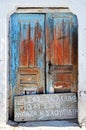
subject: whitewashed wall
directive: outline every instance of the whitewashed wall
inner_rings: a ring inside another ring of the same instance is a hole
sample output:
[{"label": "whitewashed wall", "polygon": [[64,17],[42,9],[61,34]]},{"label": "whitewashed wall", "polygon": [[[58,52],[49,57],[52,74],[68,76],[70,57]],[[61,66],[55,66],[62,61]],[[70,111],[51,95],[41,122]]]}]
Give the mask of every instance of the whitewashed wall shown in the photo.
[{"label": "whitewashed wall", "polygon": [[86,1],[84,0],[76,0],[78,1],[72,0],[7,0],[9,1],[4,0],[0,0],[0,122],[6,122],[8,119],[8,106],[9,108],[8,101],[8,93],[9,89],[8,84],[8,65],[9,47],[8,33],[9,23],[9,17],[11,13],[15,11],[17,7],[25,6],[28,7],[60,7],[64,6],[69,7],[70,11],[77,15],[78,21],[78,26],[79,24],[78,31],[78,54],[78,88],[79,96],[78,113],[78,118],[80,123],[83,123],[86,119]]}]

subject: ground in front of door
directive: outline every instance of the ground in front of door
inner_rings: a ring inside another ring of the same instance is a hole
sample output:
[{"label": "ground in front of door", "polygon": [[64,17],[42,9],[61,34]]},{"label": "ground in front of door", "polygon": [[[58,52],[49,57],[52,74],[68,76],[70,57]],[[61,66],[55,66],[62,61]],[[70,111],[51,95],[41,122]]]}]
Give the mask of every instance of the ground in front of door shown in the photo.
[{"label": "ground in front of door", "polygon": [[9,120],[8,124],[0,124],[0,130],[85,130],[86,128],[82,127],[84,128],[80,128],[78,124],[77,124],[75,120],[71,120],[67,121],[68,120],[59,121],[56,120],[52,121],[44,121],[30,122],[21,123],[17,123],[10,121]]}]

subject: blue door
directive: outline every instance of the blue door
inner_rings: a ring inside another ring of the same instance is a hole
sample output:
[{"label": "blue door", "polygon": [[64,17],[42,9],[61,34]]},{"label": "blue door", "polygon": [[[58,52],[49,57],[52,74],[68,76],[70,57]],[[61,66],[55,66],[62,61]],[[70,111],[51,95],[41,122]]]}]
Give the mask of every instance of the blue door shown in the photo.
[{"label": "blue door", "polygon": [[14,13],[10,18],[10,106],[12,111],[10,113],[12,116],[13,108],[13,98],[15,95],[32,94],[54,93],[71,92],[76,92],[77,90],[77,79],[78,63],[77,59],[78,55],[78,46],[77,33],[78,35],[77,29],[78,25],[77,24],[77,20],[76,16],[70,13],[56,13],[40,14],[36,13],[30,14],[18,13]]},{"label": "blue door", "polygon": [[41,93],[45,93],[45,14],[20,14],[14,13],[10,18],[10,105],[12,112],[9,113],[12,115],[13,110],[13,98],[15,95],[32,94]]}]

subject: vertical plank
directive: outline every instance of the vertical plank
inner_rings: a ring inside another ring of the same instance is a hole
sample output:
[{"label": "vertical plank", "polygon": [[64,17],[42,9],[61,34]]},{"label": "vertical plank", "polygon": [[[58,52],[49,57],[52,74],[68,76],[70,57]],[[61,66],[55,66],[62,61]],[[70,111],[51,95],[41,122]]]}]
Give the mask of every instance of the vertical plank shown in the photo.
[{"label": "vertical plank", "polygon": [[28,41],[24,40],[23,40],[21,44],[20,50],[21,50],[20,56],[20,60],[21,66],[29,67],[28,66],[28,59],[29,61],[28,54]]},{"label": "vertical plank", "polygon": [[38,46],[38,35],[37,37],[38,31],[38,23],[36,23],[34,32],[34,36],[35,48],[35,67],[39,66],[38,65],[38,50],[37,52]]},{"label": "vertical plank", "polygon": [[17,15],[15,14],[11,16],[10,23],[10,85],[13,87],[15,87],[17,79],[16,73],[19,65],[19,49],[18,45],[20,41],[19,35],[20,31],[20,27],[18,21]]},{"label": "vertical plank", "polygon": [[72,62],[74,69],[74,76],[73,74],[74,87],[70,90],[73,92],[77,92],[78,86],[78,28],[77,17],[74,15],[73,17],[71,29],[72,43],[72,56],[71,60],[72,58]]},{"label": "vertical plank", "polygon": [[55,30],[54,33],[55,31],[54,36],[55,34],[54,44],[55,48],[54,46],[54,61],[55,65],[63,65],[63,28],[64,24],[63,26],[64,23],[62,23],[62,19],[60,18],[54,18],[54,26],[55,24],[54,29]]},{"label": "vertical plank", "polygon": [[59,25],[57,29],[58,29],[57,33],[58,31],[58,38],[57,36],[58,40],[58,65],[63,65],[63,38],[64,40],[63,35],[63,30],[64,32],[63,28],[64,30],[63,26],[64,28],[64,22],[61,18],[56,21],[59,21]]},{"label": "vertical plank", "polygon": [[[41,43],[43,39],[43,38],[46,39],[42,36],[43,31],[42,33],[43,29],[42,31],[39,21],[37,21],[35,25],[34,35],[35,49],[35,64],[36,68],[38,66],[40,66],[40,62],[42,59],[39,60],[38,56],[39,58],[40,56],[43,52],[44,47],[42,46],[45,46],[41,44]],[[45,44],[44,42],[43,44]],[[42,58],[42,57],[41,56],[41,58]],[[43,62],[44,62],[44,61],[43,60]]]},{"label": "vertical plank", "polygon": [[56,26],[54,29],[54,39],[53,43],[54,47],[54,53],[53,51],[54,55],[54,64],[57,65],[58,65],[58,56],[59,58],[58,53],[58,42],[60,41],[57,40],[56,33]]},{"label": "vertical plank", "polygon": [[45,26],[44,28],[45,22],[44,24],[45,20],[44,22],[45,18],[44,16],[44,20],[40,19],[41,20],[43,21],[37,21],[38,23],[37,27],[38,25],[37,30],[38,28],[37,34],[38,48],[36,51],[38,51],[38,67],[39,67],[41,71],[40,72],[40,80],[41,78],[40,82],[40,86],[39,93],[45,93],[45,33],[44,35],[45,31]]},{"label": "vertical plank", "polygon": [[51,75],[49,73],[49,61],[51,64],[50,70],[51,68],[54,63],[54,19],[52,14],[47,14],[46,17],[46,93],[53,93],[53,89],[52,84]]},{"label": "vertical plank", "polygon": [[9,91],[10,95],[10,99],[9,103],[10,101],[10,107],[9,105],[10,111],[10,117],[12,120],[13,114],[13,108],[14,110],[13,105],[13,101],[14,91],[13,91],[16,86],[17,78],[17,71],[19,64],[19,49],[18,45],[20,42],[20,26],[18,22],[18,19],[16,14],[13,14],[10,18],[10,36],[9,34],[10,38],[9,36],[10,40],[10,59],[9,63],[10,67],[9,65],[10,69],[9,67],[10,71],[9,72],[10,77],[9,75],[10,85]]},{"label": "vertical plank", "polygon": [[29,47],[29,51],[30,49],[29,54],[29,65],[30,67],[34,67],[34,61],[35,63],[34,56],[34,51],[35,47],[34,49],[34,44],[33,40],[30,40]]},{"label": "vertical plank", "polygon": [[34,49],[35,49],[34,46],[35,48],[34,37],[34,31],[36,19],[34,19],[34,22],[32,18],[33,17],[34,17],[34,13],[33,16],[31,17],[30,18],[30,35],[29,48],[29,67],[34,67],[34,61],[35,63],[34,56],[34,52],[35,54]]},{"label": "vertical plank", "polygon": [[71,56],[70,58],[71,54],[71,50],[70,37],[70,20],[67,18],[65,18],[64,21],[65,22],[64,25],[64,46],[63,50],[64,54],[63,53],[64,59],[63,58],[64,61],[64,65],[70,65],[71,63]]},{"label": "vertical plank", "polygon": [[[30,26],[28,25],[22,24],[23,28],[20,33],[21,33],[21,37],[20,50],[20,66],[28,67],[29,59],[29,47],[30,33]],[[25,34],[26,34],[26,35],[25,36]]]},{"label": "vertical plank", "polygon": [[50,60],[53,65],[54,63],[54,53],[51,52],[54,52],[54,43],[53,45],[54,39],[54,20],[51,14],[47,19],[46,26],[46,55],[48,59],[49,62]]},{"label": "vertical plank", "polygon": [[78,57],[77,59],[78,55],[78,28],[77,17],[74,15],[73,17],[71,29],[72,43],[72,64],[74,64],[74,67],[77,71],[78,67],[77,69],[78,65]]}]

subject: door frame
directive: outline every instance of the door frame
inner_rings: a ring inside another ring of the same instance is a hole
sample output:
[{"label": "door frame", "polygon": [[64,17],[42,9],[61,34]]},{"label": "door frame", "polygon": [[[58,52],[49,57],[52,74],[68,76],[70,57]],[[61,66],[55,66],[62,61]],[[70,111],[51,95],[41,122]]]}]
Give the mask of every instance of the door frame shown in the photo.
[{"label": "door frame", "polygon": [[[57,7],[56,8],[55,7],[52,7],[52,8],[43,8],[41,7],[41,8],[37,7],[34,8],[34,7],[33,8],[31,7],[30,9],[29,7],[26,8],[27,7],[23,8],[23,7],[19,7],[19,8],[17,8],[16,13],[40,13],[41,15],[43,13],[46,15],[46,13],[54,13],[54,12],[58,12],[60,8],[59,7],[58,8]],[[64,10],[64,12],[70,12],[70,11],[68,11],[68,8],[65,7],[61,8],[62,11]],[[10,119],[12,119],[13,115],[11,109],[9,110],[10,112],[9,113],[11,113],[10,115]],[[12,92],[12,90],[10,89],[10,92]],[[45,44],[45,47],[46,47],[46,44]],[[45,80],[46,80],[46,77],[45,77]],[[45,75],[47,74],[45,73]],[[46,64],[45,65],[46,66]],[[45,33],[46,34],[46,33]],[[46,37],[45,37],[46,38]],[[46,40],[46,39],[45,39]],[[46,55],[46,54],[45,54]],[[45,61],[46,62],[46,61]],[[46,89],[46,88],[45,88]],[[10,103],[9,103],[10,104]]]}]

